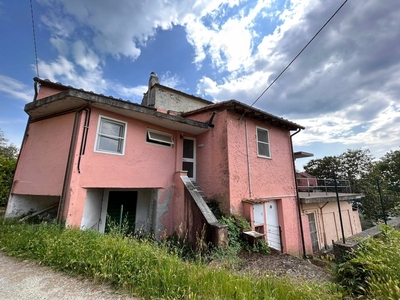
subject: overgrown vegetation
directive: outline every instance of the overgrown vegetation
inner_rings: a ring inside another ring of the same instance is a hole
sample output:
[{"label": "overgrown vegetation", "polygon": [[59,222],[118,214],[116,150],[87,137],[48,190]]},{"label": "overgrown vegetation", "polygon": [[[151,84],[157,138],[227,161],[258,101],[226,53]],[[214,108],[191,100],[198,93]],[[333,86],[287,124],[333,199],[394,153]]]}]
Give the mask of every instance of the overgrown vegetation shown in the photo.
[{"label": "overgrown vegetation", "polygon": [[266,241],[263,239],[259,241],[253,245],[250,244],[244,239],[243,234],[244,231],[247,231],[251,229],[249,222],[243,217],[239,215],[233,215],[230,217],[221,217],[220,222],[227,225],[228,227],[229,248],[238,253],[242,250],[255,253],[269,254],[270,250]]},{"label": "overgrown vegetation", "polygon": [[181,299],[341,299],[342,295],[337,285],[328,283],[324,284],[301,281],[294,281],[288,278],[277,278],[273,277],[255,278],[250,275],[239,275],[218,266],[213,267],[197,262],[183,262],[178,255],[167,251],[163,245],[159,246],[156,242],[146,239],[138,240],[126,237],[115,231],[105,236],[93,231],[82,231],[75,229],[65,229],[55,224],[49,224],[43,223],[34,225],[0,220],[0,250],[23,259],[31,259],[59,270],[65,271],[72,274],[81,274],[98,282],[106,282],[129,291],[144,298]]},{"label": "overgrown vegetation", "polygon": [[350,295],[366,297],[369,299],[400,299],[400,263],[399,259],[400,255],[400,232],[393,229],[387,226],[381,226],[382,235],[377,238],[371,238],[360,244],[360,247],[347,256],[347,261],[337,266],[336,271],[336,278],[339,284],[346,288]]},{"label": "overgrown vegetation", "polygon": [[18,149],[13,145],[7,145],[8,140],[4,136],[3,132],[0,129],[0,207],[6,205],[8,200],[9,190],[12,180],[16,165],[16,160],[17,162],[16,156]]}]

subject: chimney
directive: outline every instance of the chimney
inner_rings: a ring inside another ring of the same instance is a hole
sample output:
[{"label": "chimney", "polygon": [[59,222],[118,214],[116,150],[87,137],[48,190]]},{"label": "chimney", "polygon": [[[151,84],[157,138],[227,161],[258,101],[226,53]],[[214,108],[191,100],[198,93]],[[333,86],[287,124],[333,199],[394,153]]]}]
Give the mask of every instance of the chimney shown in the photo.
[{"label": "chimney", "polygon": [[148,84],[148,90],[149,92],[151,88],[154,84],[159,83],[158,75],[154,72],[151,72]]},{"label": "chimney", "polygon": [[151,72],[150,77],[148,83],[148,90],[146,94],[144,96],[141,104],[146,106],[153,107],[155,106],[155,91],[151,91],[153,90],[151,89],[155,84],[159,83],[158,76],[155,72]]}]

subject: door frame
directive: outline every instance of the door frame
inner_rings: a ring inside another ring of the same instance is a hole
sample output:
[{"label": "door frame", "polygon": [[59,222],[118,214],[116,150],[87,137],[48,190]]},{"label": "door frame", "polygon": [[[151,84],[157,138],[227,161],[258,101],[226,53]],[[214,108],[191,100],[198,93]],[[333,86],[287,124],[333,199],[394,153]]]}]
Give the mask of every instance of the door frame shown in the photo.
[{"label": "door frame", "polygon": [[[183,162],[189,162],[193,163],[193,177],[188,177],[192,180],[190,181],[196,181],[196,143],[196,138],[188,137],[183,137],[182,152],[182,170],[183,168]],[[185,138],[187,140],[193,140],[193,158],[187,158],[183,157],[184,149],[184,142]]]},{"label": "door frame", "polygon": [[[270,247],[275,249],[279,251],[282,251],[282,240],[281,236],[279,219],[278,204],[277,200],[271,200],[264,203],[265,215],[266,220],[265,225],[266,226],[265,230],[267,234],[267,239],[269,246]],[[274,209],[270,209],[266,206],[271,205]],[[272,234],[276,236],[272,237]],[[271,222],[271,221],[275,221],[276,222]],[[273,216],[271,214],[272,212]],[[277,235],[278,239],[276,237]]]}]

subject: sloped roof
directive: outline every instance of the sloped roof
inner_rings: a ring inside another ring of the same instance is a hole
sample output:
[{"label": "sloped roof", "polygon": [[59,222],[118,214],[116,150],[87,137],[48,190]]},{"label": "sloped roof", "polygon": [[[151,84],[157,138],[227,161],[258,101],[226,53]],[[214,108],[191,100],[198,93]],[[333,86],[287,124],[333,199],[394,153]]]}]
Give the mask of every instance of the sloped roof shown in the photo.
[{"label": "sloped roof", "polygon": [[[160,88],[166,89],[176,93],[202,101],[207,105],[201,108],[181,114],[182,119],[205,111],[224,109],[232,111],[238,114],[277,126],[292,130],[305,129],[305,127],[285,119],[266,112],[262,110],[258,109],[234,99],[215,103],[196,96],[187,94],[178,90],[157,83],[152,87],[156,86]],[[41,84],[45,84],[63,90],[72,90],[87,94],[91,94],[95,96],[99,96],[117,101],[121,101],[125,103],[143,108],[152,109],[152,108],[120,99],[122,98],[117,99],[111,96],[105,96],[102,94],[97,94],[91,91],[86,91],[82,89],[78,89],[71,86],[66,86],[58,82],[53,82],[47,79],[42,79],[35,77],[33,80]]]},{"label": "sloped roof", "polygon": [[78,89],[68,86],[41,79],[35,77],[34,80],[42,85],[53,87],[61,91],[59,93],[36,100],[25,105],[25,112],[31,117],[31,121],[35,121],[62,113],[75,111],[75,110],[89,105],[95,107],[147,122],[167,128],[197,134],[201,133],[209,129],[208,123],[201,122],[170,114],[159,112],[154,108],[149,107],[128,101],[114,98],[111,96],[105,96],[101,94],[97,94],[92,91],[88,92],[82,89]]},{"label": "sloped roof", "polygon": [[266,112],[262,110],[252,107],[246,104],[236,100],[228,100],[208,105],[202,108],[187,112],[182,114],[183,117],[185,117],[200,113],[206,111],[214,110],[223,109],[229,110],[241,115],[265,122],[269,123],[269,124],[278,126],[283,127],[290,130],[305,129],[305,127],[285,119]]}]

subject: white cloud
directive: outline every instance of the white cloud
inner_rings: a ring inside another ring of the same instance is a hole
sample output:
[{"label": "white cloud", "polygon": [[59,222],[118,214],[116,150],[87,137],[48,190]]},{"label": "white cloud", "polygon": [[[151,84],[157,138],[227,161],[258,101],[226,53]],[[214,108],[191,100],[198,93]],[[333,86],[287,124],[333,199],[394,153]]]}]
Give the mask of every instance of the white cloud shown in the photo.
[{"label": "white cloud", "polygon": [[179,86],[185,83],[185,80],[181,78],[176,74],[173,74],[169,71],[161,75],[159,79],[160,83],[160,84],[173,88],[179,89]]},{"label": "white cloud", "polygon": [[21,100],[28,102],[32,101],[33,97],[32,88],[17,80],[10,77],[6,76],[0,74],[0,91],[7,94],[13,98]]},{"label": "white cloud", "polygon": [[[231,99],[252,103],[318,30],[337,8],[339,4],[333,1],[311,0],[299,0],[285,1],[262,0],[255,2],[220,0],[179,1],[175,2],[156,0],[151,3],[125,0],[115,2],[90,0],[74,1],[39,0],[50,9],[42,19],[43,23],[51,32],[51,42],[60,55],[52,62],[40,62],[41,73],[54,80],[102,93],[112,90],[125,97],[140,98],[146,87],[141,85],[136,87],[124,86],[113,80],[104,79],[103,70],[109,56],[131,62],[137,59],[145,49],[149,39],[155,38],[156,30],[169,29],[176,25],[185,26],[188,41],[194,50],[193,62],[198,66],[197,92],[206,98],[211,98],[216,101]],[[307,127],[299,141],[304,144],[318,142],[354,145],[369,145],[377,148],[392,147],[400,142],[393,129],[400,124],[398,103],[400,98],[400,53],[398,41],[400,37],[400,8],[394,1],[380,2],[365,0],[362,6],[350,1],[346,5],[276,83],[257,103],[257,107],[278,115],[283,115]],[[176,88],[186,83],[172,69],[170,73],[161,74],[159,83]],[[206,62],[211,64],[213,72],[202,65]],[[231,15],[232,9],[239,13]]]},{"label": "white cloud", "polygon": [[124,97],[124,100],[129,99],[133,99],[135,102],[140,103],[144,93],[146,92],[148,87],[144,85],[141,86],[131,87],[124,86],[120,84],[116,83],[110,85],[110,89],[111,89],[116,92],[123,97]]},{"label": "white cloud", "polygon": [[99,57],[95,54],[93,50],[89,48],[80,40],[75,42],[72,46],[72,50],[75,61],[75,62],[87,71],[91,71],[96,70],[99,66],[100,61]]},{"label": "white cloud", "polygon": [[253,40],[259,35],[253,28],[255,24],[255,18],[264,16],[264,11],[270,8],[271,1],[258,1],[258,3],[246,13],[243,10],[236,16],[229,18],[224,22],[220,22],[220,16],[224,14],[224,10],[219,10],[217,15],[215,11],[207,14],[213,18],[212,23],[207,27],[203,22],[203,20],[192,15],[188,17],[186,28],[188,41],[194,47],[196,55],[194,61],[200,69],[202,63],[207,56],[210,56],[213,66],[221,70],[225,70],[232,72],[247,66],[252,55],[254,45]]},{"label": "white cloud", "polygon": [[83,72],[78,72],[73,62],[69,61],[66,57],[60,56],[55,60],[49,63],[43,61],[39,61],[39,66],[40,72],[44,78],[48,78],[52,81],[60,81],[62,84],[84,89],[88,91],[94,91],[98,93],[104,93],[107,89],[107,82],[103,79],[101,69],[93,66],[93,65],[82,57],[78,55],[80,64],[88,68]]}]

